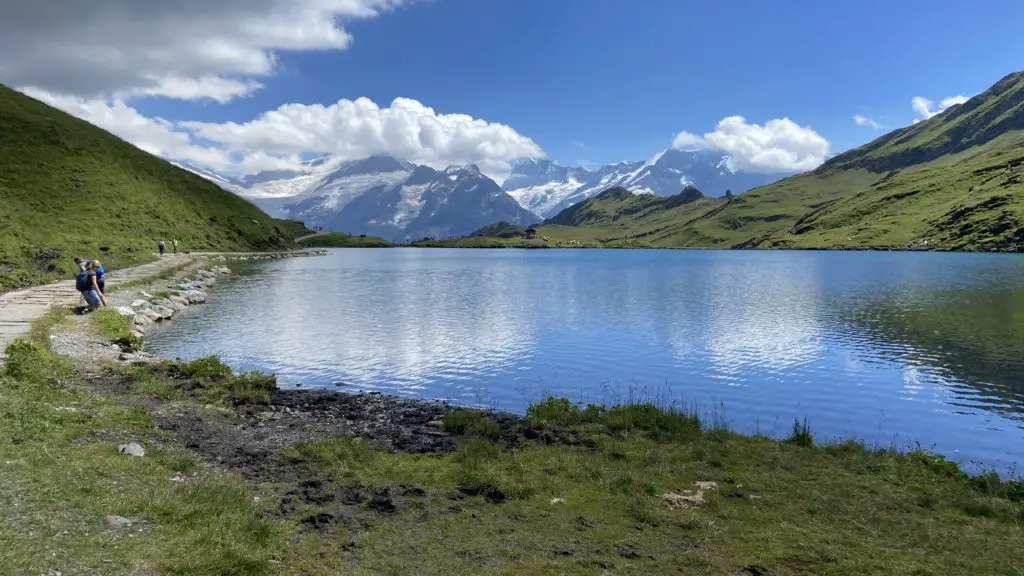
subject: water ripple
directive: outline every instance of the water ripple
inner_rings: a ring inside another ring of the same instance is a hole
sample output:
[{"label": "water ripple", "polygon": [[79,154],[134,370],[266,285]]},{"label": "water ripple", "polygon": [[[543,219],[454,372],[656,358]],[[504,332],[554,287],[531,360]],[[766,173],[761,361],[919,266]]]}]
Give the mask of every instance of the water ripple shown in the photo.
[{"label": "water ripple", "polygon": [[283,260],[252,265],[221,285],[202,313],[189,313],[151,335],[150,346],[164,356],[194,357],[216,352],[235,368],[275,371],[282,386],[332,386],[341,380],[362,389],[455,400],[516,410],[549,393],[592,402],[651,400],[709,407],[724,405],[736,429],[785,435],[795,418],[808,417],[816,433],[825,438],[857,437],[874,443],[915,442],[986,464],[1024,462],[1024,259],[999,255],[859,253],[604,251],[463,251],[398,249],[383,251],[338,250],[323,258]]}]

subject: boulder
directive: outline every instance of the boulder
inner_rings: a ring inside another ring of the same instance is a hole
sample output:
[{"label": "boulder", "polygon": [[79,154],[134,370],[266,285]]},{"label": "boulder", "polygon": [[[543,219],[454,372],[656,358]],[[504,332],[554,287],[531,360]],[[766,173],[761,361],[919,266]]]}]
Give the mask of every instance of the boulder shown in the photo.
[{"label": "boulder", "polygon": [[143,309],[148,308],[151,306],[150,302],[144,299],[137,299],[130,304],[131,308],[136,309]]},{"label": "boulder", "polygon": [[133,319],[133,325],[143,327],[152,324],[152,320],[144,314],[136,314]]},{"label": "boulder", "polygon": [[148,308],[141,311],[140,314],[144,315],[147,318],[152,322],[158,321],[162,319],[159,313],[151,308]]},{"label": "boulder", "polygon": [[189,306],[189,301],[185,297],[178,295],[171,295],[169,298],[170,301],[175,302],[185,307]]},{"label": "boulder", "polygon": [[131,307],[119,306],[115,309],[123,316],[135,316],[135,311]]},{"label": "boulder", "polygon": [[206,295],[204,292],[197,290],[189,290],[182,293],[182,296],[187,299],[190,304],[202,303],[206,302]]}]

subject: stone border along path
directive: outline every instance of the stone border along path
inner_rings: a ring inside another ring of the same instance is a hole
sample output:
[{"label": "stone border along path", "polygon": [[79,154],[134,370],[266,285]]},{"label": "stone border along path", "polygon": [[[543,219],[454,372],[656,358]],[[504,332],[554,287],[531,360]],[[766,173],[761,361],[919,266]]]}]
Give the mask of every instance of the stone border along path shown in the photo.
[{"label": "stone border along path", "polygon": [[[54,306],[74,306],[82,300],[71,279],[59,281],[0,294],[0,362],[2,362],[4,351],[11,342],[29,333],[32,323]],[[155,277],[170,269],[190,264],[200,257],[211,257],[216,261],[228,256],[240,259],[266,259],[326,254],[326,250],[267,253],[218,253],[168,254],[149,263],[110,272],[105,275],[107,286],[115,289],[117,285]]]}]

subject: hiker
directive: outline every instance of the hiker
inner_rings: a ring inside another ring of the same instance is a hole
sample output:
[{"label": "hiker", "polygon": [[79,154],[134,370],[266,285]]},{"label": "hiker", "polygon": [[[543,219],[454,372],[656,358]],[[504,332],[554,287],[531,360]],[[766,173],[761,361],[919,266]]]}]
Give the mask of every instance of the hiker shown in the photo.
[{"label": "hiker", "polygon": [[79,272],[76,278],[76,289],[81,293],[88,305],[88,310],[93,310],[101,306],[107,306],[107,301],[104,294],[100,291],[98,283],[96,270],[98,266],[98,262],[94,260],[86,264],[83,270]]},{"label": "hiker", "polygon": [[172,246],[172,250],[174,254],[177,254],[177,247],[178,247],[176,239],[172,239],[171,244]]},{"label": "hiker", "polygon": [[157,244],[160,256],[163,256],[165,252],[166,248],[166,246],[163,240],[161,239],[162,240],[158,240],[158,244]]},{"label": "hiker", "polygon": [[95,263],[96,265],[96,278],[98,287],[100,293],[105,295],[105,272],[102,263],[98,260],[93,259],[89,260],[85,260],[79,256],[76,256],[74,260],[76,264],[78,264],[80,273],[86,271],[90,264]]}]

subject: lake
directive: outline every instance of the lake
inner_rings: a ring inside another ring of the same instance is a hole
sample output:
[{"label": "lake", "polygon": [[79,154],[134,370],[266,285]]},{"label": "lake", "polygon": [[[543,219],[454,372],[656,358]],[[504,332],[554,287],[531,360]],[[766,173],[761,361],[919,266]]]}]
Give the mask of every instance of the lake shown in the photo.
[{"label": "lake", "polygon": [[434,398],[517,411],[551,393],[594,404],[644,400],[694,407],[740,431],[786,436],[795,419],[807,419],[817,439],[858,438],[872,445],[926,448],[945,453],[970,468],[995,467],[1005,472],[1024,462],[1024,258],[1013,255],[862,252],[582,250],[339,249],[328,256],[233,264],[236,274],[216,285],[208,302],[149,334],[148,349],[169,358],[218,354],[234,368],[276,372],[280,386],[343,388]]}]

